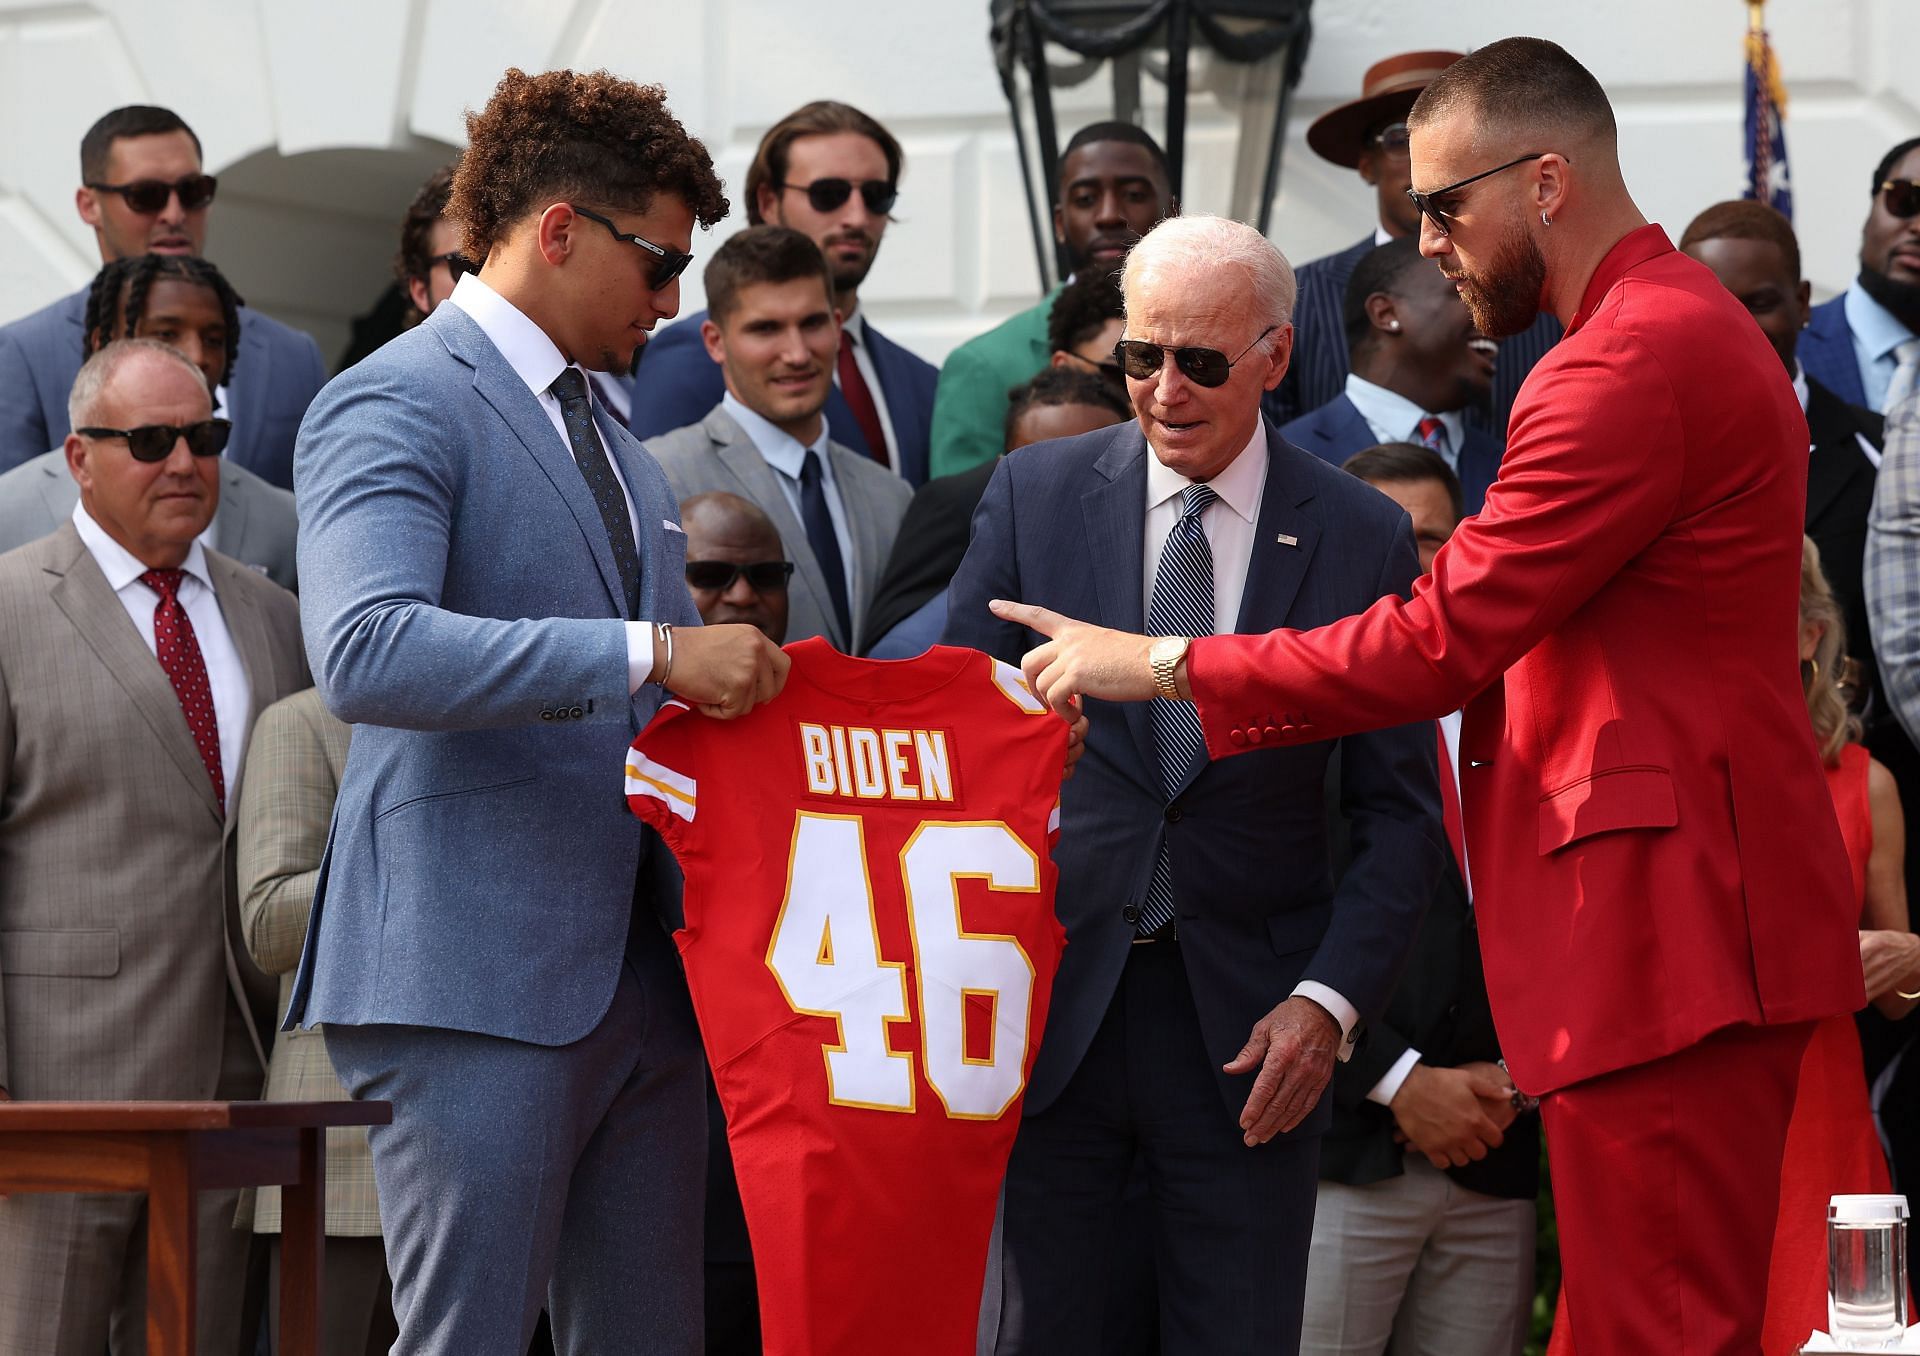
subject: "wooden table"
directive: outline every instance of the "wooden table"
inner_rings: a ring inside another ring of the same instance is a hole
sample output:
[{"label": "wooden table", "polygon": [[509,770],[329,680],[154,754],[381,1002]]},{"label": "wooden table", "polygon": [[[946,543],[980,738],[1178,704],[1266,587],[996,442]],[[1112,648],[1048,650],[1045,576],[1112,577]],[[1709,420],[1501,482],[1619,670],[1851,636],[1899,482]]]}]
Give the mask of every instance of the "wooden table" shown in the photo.
[{"label": "wooden table", "polygon": [[202,1190],[274,1185],[284,1187],[280,1343],[281,1356],[317,1356],[319,1340],[324,1238],[324,1132],[326,1127],[385,1125],[392,1120],[387,1102],[0,1102],[0,1192],[145,1192],[148,1196],[148,1356],[195,1356],[196,1194]]}]

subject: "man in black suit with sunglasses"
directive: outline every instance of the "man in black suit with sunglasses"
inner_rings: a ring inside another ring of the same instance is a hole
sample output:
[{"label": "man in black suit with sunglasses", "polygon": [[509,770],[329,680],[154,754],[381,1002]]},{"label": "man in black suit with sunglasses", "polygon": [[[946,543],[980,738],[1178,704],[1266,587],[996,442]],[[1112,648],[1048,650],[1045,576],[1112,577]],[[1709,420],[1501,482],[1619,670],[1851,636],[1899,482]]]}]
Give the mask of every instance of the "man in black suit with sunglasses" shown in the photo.
[{"label": "man in black suit with sunglasses", "polygon": [[1857,277],[1843,294],[1812,308],[1797,349],[1806,372],[1848,403],[1885,414],[1920,389],[1920,136],[1894,145],[1873,169],[1869,212],[1863,225]]},{"label": "man in black suit with sunglasses", "polygon": [[[216,180],[203,172],[200,139],[172,110],[134,104],[105,113],[85,134],[80,149],[82,186],[76,191],[76,210],[95,234],[102,263],[143,253],[202,255]],[[326,369],[314,339],[250,309],[241,309],[240,384],[214,392],[215,408],[235,424],[228,456],[274,484],[291,489],[293,440],[308,404],[326,380]],[[0,470],[11,469],[59,444],[69,430],[66,401],[83,360],[86,286],[0,329]]]},{"label": "man in black suit with sunglasses", "polygon": [[[877,332],[860,309],[858,291],[872,266],[896,201],[905,158],[898,142],[879,122],[849,105],[823,100],[806,105],[775,124],[762,139],[747,173],[743,192],[749,225],[774,224],[800,230],[818,245],[832,272],[841,327],[840,349],[825,411],[832,438],[918,486],[927,480],[932,412],[938,369]],[[704,309],[663,330],[643,348],[635,376],[628,427],[645,440],[702,420],[726,392],[721,368],[708,354],[702,339]]]}]

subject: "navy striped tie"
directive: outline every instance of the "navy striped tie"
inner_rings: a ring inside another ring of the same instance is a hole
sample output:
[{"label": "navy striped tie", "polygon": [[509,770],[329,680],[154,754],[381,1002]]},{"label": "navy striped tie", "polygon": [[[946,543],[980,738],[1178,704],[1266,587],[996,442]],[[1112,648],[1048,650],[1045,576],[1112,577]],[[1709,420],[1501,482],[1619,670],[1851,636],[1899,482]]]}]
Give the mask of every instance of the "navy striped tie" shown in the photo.
[{"label": "navy striped tie", "polygon": [[[1202,524],[1203,513],[1218,497],[1208,484],[1196,483],[1184,490],[1181,514],[1167,537],[1158,563],[1146,621],[1150,635],[1198,637],[1215,632],[1214,574],[1211,549]],[[1150,721],[1160,761],[1163,786],[1170,797],[1195,757],[1204,749],[1204,735],[1193,703],[1155,698],[1150,704]],[[1136,929],[1140,935],[1152,934],[1173,920],[1175,913],[1169,850],[1164,838]]]}]

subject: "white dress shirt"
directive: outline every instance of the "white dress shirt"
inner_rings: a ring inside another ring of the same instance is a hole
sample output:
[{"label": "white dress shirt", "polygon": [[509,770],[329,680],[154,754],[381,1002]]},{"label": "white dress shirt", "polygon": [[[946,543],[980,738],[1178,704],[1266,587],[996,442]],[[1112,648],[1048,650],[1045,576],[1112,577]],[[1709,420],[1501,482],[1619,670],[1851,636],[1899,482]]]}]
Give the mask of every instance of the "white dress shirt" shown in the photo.
[{"label": "white dress shirt", "polygon": [[[186,571],[176,595],[189,620],[206,669],[217,725],[227,810],[237,804],[251,691],[250,681],[227,626],[200,541],[194,541],[181,568]],[[154,614],[161,596],[139,578],[149,569],[113,538],[77,502],[72,516],[77,532],[127,612],[147,649],[157,657]]]},{"label": "white dress shirt", "polygon": [[1843,312],[1852,336],[1853,348],[1861,376],[1866,407],[1883,413],[1892,379],[1898,366],[1896,348],[1916,335],[1882,305],[1866,293],[1857,278],[1843,295]]},{"label": "white dress shirt", "polygon": [[812,444],[804,444],[736,399],[730,390],[723,395],[722,408],[742,427],[763,459],[778,475],[781,487],[794,516],[804,524],[800,480],[807,453],[816,452],[821,469],[823,491],[842,561],[851,605],[855,573],[858,567],[845,510],[828,452],[831,431],[823,415],[820,430]]},{"label": "white dress shirt", "polygon": [[[1214,561],[1214,634],[1231,633],[1237,626],[1269,463],[1266,422],[1260,418],[1240,455],[1209,482],[1217,497],[1202,513],[1201,523]],[[1143,543],[1143,615],[1150,610],[1153,585],[1167,537],[1181,516],[1181,497],[1192,481],[1164,465],[1150,447],[1147,465],[1145,535]],[[1359,1016],[1352,1004],[1335,990],[1317,981],[1301,980],[1292,995],[1308,998],[1327,1010],[1338,1021],[1343,1037],[1338,1058],[1348,1059]]]},{"label": "white dress shirt", "polygon": [[[563,449],[572,455],[561,403],[549,388],[570,363],[542,328],[473,272],[461,276],[448,301],[472,319],[538,401],[553,427]],[[629,691],[636,691],[644,684],[654,665],[654,635],[650,621],[627,621]],[[642,560],[647,555],[639,539],[643,526],[614,451],[606,447],[607,459],[621,491]],[[588,400],[592,401],[592,382],[588,382]],[[571,364],[586,379],[585,370]]]},{"label": "white dress shirt", "polygon": [[[1398,442],[1423,443],[1417,431],[1418,424],[1430,413],[1400,394],[1351,374],[1346,377],[1345,394],[1358,410],[1380,443]],[[1440,453],[1457,475],[1461,448],[1465,433],[1464,419],[1460,411],[1433,413],[1447,433],[1447,448]]]},{"label": "white dress shirt", "polygon": [[[854,361],[869,390],[888,445],[886,449],[887,464],[896,474],[900,473],[899,445],[885,395],[868,347],[863,315],[856,309],[842,320],[842,328],[851,338]],[[839,382],[836,354],[835,385]]]}]

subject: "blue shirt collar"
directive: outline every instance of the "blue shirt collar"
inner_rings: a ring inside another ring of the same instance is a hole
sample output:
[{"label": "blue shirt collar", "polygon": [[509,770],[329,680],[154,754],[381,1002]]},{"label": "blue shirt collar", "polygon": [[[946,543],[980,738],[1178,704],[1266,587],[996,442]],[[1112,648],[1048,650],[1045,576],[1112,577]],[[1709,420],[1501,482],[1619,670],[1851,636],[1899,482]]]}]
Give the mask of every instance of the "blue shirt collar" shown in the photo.
[{"label": "blue shirt collar", "polygon": [[730,390],[723,395],[722,408],[744,431],[762,457],[772,468],[796,482],[801,478],[806,454],[810,450],[818,453],[825,483],[833,480],[829,455],[829,426],[823,415],[820,434],[812,444],[805,444],[740,402]]},{"label": "blue shirt collar", "polygon": [[1876,360],[1888,357],[1901,344],[1916,335],[1868,294],[1856,278],[1844,295],[1844,316],[1857,342]]}]

